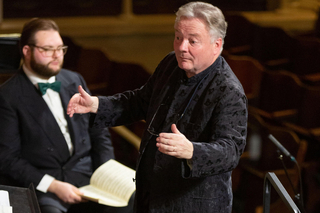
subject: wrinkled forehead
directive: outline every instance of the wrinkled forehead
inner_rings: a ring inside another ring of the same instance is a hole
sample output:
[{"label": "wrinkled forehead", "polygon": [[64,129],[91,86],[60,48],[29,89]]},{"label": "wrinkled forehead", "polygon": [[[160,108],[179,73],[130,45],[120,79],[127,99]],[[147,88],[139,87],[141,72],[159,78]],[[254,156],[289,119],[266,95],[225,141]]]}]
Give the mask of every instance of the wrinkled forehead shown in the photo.
[{"label": "wrinkled forehead", "polygon": [[175,26],[175,33],[181,33],[187,35],[185,34],[196,36],[200,34],[205,35],[203,34],[208,34],[209,32],[208,28],[204,20],[197,18],[182,18]]},{"label": "wrinkled forehead", "polygon": [[180,20],[175,23],[174,28],[177,29],[181,28],[182,26],[185,27],[200,27],[204,28],[208,30],[207,24],[205,20],[201,18],[195,17],[189,17],[183,16],[179,19]]}]

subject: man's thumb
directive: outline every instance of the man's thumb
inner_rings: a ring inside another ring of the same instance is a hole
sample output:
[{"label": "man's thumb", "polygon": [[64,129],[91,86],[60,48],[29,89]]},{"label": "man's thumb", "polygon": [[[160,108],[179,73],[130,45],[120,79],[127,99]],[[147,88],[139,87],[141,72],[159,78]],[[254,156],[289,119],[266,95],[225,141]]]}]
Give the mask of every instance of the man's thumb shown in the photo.
[{"label": "man's thumb", "polygon": [[171,129],[173,133],[177,134],[181,134],[179,130],[177,128],[176,124],[172,124]]},{"label": "man's thumb", "polygon": [[78,90],[81,96],[85,98],[90,96],[83,88],[80,84],[78,87]]}]

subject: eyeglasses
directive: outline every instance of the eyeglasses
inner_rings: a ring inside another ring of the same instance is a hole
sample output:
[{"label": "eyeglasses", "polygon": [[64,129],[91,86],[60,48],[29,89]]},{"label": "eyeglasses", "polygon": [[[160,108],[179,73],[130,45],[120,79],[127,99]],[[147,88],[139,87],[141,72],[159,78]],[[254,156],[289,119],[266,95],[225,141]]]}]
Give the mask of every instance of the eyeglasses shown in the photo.
[{"label": "eyeglasses", "polygon": [[[160,108],[166,104],[160,104],[152,118],[148,127],[147,130],[150,134],[154,136],[159,137],[159,135],[160,133],[155,131],[154,127],[152,126],[154,119],[156,116]],[[192,97],[189,101],[189,102],[184,110],[182,114],[175,114],[174,116],[173,123],[177,124],[179,120],[183,117],[186,112],[187,109],[190,104],[193,97],[192,95]]]},{"label": "eyeglasses", "polygon": [[54,48],[41,47],[33,44],[29,44],[29,46],[32,46],[38,48],[39,52],[45,57],[52,57],[55,53],[57,57],[58,56],[61,56],[62,54],[65,55],[67,51],[68,47],[69,46],[61,46],[57,48],[54,49]]},{"label": "eyeglasses", "polygon": [[[154,136],[159,137],[159,135],[160,133],[155,131],[154,127],[152,127],[152,126],[154,119],[156,116],[160,108],[164,106],[165,104],[161,103],[163,104],[160,104],[152,118],[148,127],[147,130],[150,134]],[[184,116],[191,102],[192,101],[195,94],[198,88],[198,85],[197,87],[192,95],[192,96],[189,101],[182,114],[175,114],[174,116],[173,123],[177,124],[180,119]]]},{"label": "eyeglasses", "polygon": [[157,109],[153,116],[151,121],[150,122],[148,127],[147,130],[151,135],[158,137],[159,135],[160,134],[156,132],[152,126],[154,119],[158,112],[160,108],[164,106],[166,104],[160,104]]}]

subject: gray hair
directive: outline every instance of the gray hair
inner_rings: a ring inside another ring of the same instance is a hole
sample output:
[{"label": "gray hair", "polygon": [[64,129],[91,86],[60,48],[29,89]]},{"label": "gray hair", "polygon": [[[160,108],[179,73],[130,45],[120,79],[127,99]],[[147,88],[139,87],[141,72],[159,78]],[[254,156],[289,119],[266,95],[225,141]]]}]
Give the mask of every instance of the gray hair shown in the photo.
[{"label": "gray hair", "polygon": [[175,27],[182,17],[193,18],[198,18],[204,20],[211,36],[211,42],[214,42],[216,39],[221,38],[222,40],[222,46],[224,43],[224,39],[226,35],[227,25],[225,18],[223,14],[220,9],[208,3],[200,2],[190,2],[180,7],[178,11],[176,12]]}]

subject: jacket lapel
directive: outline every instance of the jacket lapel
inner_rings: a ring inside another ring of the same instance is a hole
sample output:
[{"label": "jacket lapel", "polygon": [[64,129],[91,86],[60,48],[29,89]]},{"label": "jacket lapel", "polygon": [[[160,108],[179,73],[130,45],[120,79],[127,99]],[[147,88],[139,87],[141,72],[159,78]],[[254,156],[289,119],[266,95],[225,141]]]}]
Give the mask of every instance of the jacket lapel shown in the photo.
[{"label": "jacket lapel", "polygon": [[62,73],[59,73],[59,75],[57,75],[57,81],[60,81],[61,83],[60,96],[64,112],[65,118],[67,120],[69,131],[70,136],[73,143],[74,149],[74,153],[76,153],[77,146],[76,142],[79,141],[79,138],[81,134],[79,126],[79,122],[76,122],[78,116],[81,116],[77,114],[73,116],[75,117],[70,118],[66,113],[67,106],[71,97],[76,93],[79,92],[76,90],[78,85],[74,82],[71,83],[66,80]]},{"label": "jacket lapel", "polygon": [[21,85],[21,99],[26,109],[34,119],[35,122],[39,124],[40,127],[46,134],[53,147],[55,147],[58,149],[63,161],[66,161],[70,156],[66,142],[64,137],[52,113],[46,103],[42,97],[40,92],[30,81],[26,75],[22,72]]}]

